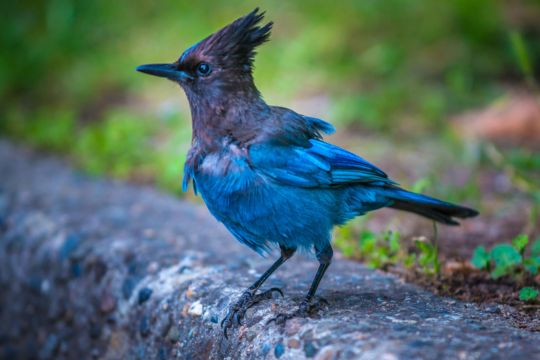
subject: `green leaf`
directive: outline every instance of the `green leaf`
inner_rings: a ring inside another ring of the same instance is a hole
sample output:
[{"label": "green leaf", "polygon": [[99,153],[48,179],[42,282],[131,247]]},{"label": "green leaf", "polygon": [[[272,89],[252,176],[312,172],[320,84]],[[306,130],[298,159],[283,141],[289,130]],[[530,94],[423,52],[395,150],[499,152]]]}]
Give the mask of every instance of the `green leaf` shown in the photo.
[{"label": "green leaf", "polygon": [[534,72],[530,54],[526,46],[525,41],[520,33],[516,31],[512,31],[510,35],[510,39],[513,51],[517,59],[518,64],[520,69],[525,76],[528,80],[533,78],[533,74]]},{"label": "green leaf", "polygon": [[498,244],[492,248],[491,253],[491,258],[495,263],[497,267],[509,267],[520,264],[522,261],[522,257],[520,253],[512,246],[508,244]]},{"label": "green leaf", "polygon": [[531,248],[531,255],[534,257],[540,257],[540,238],[538,238],[532,243]]},{"label": "green leaf", "polygon": [[372,232],[368,231],[363,231],[360,236],[360,248],[363,254],[368,255],[366,254],[371,254],[375,249],[376,242],[376,238],[375,236]]},{"label": "green leaf", "polygon": [[494,270],[490,273],[492,278],[495,279],[497,279],[501,277],[509,274],[509,267],[501,266],[496,266]]},{"label": "green leaf", "polygon": [[407,268],[411,268],[414,264],[416,261],[416,254],[412,253],[408,255],[407,255],[404,260],[404,266]]},{"label": "green leaf", "polygon": [[479,246],[475,248],[471,262],[473,266],[479,269],[487,269],[489,265],[490,257],[490,255],[483,246]]},{"label": "green leaf", "polygon": [[524,234],[523,234],[516,236],[512,241],[512,246],[522,254],[529,241],[528,236]]},{"label": "green leaf", "polygon": [[399,243],[400,236],[399,232],[395,231],[391,232],[390,231],[389,240],[389,244],[390,250],[392,253],[396,253],[399,251],[400,247],[400,241]]},{"label": "green leaf", "polygon": [[533,275],[537,275],[539,271],[540,267],[540,257],[532,257],[530,258],[525,258],[523,261],[524,266],[527,271],[528,271]]},{"label": "green leaf", "polygon": [[538,297],[539,293],[539,291],[531,287],[523,287],[519,292],[519,299],[522,301],[530,301],[534,300]]},{"label": "green leaf", "polygon": [[418,240],[415,242],[417,247],[421,252],[422,253],[426,255],[431,255],[429,254],[433,253],[433,247],[432,245],[428,243],[423,241]]}]

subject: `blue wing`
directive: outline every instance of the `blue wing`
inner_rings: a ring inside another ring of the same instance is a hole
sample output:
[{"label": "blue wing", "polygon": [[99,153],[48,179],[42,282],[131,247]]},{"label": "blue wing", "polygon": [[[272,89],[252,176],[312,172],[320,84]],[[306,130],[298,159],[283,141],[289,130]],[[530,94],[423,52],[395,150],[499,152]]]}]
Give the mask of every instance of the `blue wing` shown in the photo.
[{"label": "blue wing", "polygon": [[367,183],[396,184],[384,172],[362,158],[337,146],[315,139],[310,139],[311,147],[285,146],[268,143],[255,144],[250,147],[249,153],[252,166],[277,182],[289,185],[303,187],[329,187],[357,183]]}]

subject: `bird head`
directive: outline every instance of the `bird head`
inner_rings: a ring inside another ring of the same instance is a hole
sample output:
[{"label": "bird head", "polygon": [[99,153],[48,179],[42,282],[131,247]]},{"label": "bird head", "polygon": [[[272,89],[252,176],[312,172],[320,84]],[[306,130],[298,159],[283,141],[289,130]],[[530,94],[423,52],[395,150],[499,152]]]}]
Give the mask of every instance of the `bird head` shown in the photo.
[{"label": "bird head", "polygon": [[268,40],[272,26],[272,21],[264,25],[259,25],[264,16],[264,12],[260,13],[258,8],[248,14],[238,19],[184,51],[177,61],[167,64],[148,64],[137,67],[137,71],[152,75],[166,78],[180,84],[190,100],[205,97],[218,97],[224,94],[253,90],[258,93],[253,83],[252,72],[256,47]]}]

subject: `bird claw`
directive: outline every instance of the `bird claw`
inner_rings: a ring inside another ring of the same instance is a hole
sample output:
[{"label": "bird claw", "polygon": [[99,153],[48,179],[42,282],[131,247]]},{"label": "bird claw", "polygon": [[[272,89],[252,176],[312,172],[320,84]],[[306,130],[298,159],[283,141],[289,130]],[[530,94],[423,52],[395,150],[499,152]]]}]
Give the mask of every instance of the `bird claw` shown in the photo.
[{"label": "bird claw", "polygon": [[280,313],[278,314],[267,322],[267,325],[273,322],[279,325],[283,325],[289,320],[295,318],[305,318],[310,316],[317,312],[323,308],[327,307],[329,304],[327,300],[323,298],[318,298],[314,300],[303,300],[295,311],[288,313]]},{"label": "bird claw", "polygon": [[240,326],[247,310],[253,306],[264,300],[272,299],[273,292],[279,293],[283,298],[283,293],[281,289],[275,287],[266,291],[256,294],[253,291],[247,290],[243,292],[238,301],[229,308],[226,315],[221,322],[221,326],[223,330],[224,335],[228,340],[228,330],[234,326]]}]

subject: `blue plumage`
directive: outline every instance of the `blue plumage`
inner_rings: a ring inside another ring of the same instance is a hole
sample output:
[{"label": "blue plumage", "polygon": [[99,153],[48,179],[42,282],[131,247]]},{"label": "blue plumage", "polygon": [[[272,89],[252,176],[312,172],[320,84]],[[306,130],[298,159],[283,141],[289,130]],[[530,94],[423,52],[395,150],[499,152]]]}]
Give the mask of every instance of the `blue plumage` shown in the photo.
[{"label": "blue plumage", "polygon": [[457,224],[454,218],[465,218],[478,214],[474,210],[403,190],[381,170],[359,156],[322,140],[322,135],[334,132],[334,126],[320,119],[299,114],[287,108],[270,106],[264,102],[253,82],[252,65],[256,47],[268,40],[272,23],[258,26],[264,15],[256,9],[186,50],[178,60],[171,64],[155,64],[139,66],[139,71],[167,78],[179,83],[186,93],[191,107],[193,131],[192,145],[185,164],[183,186],[184,192],[192,180],[195,192],[201,195],[209,210],[241,242],[261,254],[269,251],[274,244],[281,249],[281,257],[245,292],[237,303],[233,305],[224,321],[225,330],[232,326],[234,317],[242,317],[247,308],[268,296],[268,292],[256,293],[264,281],[299,248],[315,252],[320,265],[311,287],[297,313],[281,315],[281,320],[307,314],[312,306],[311,300],[332,258],[331,233],[333,226],[342,224],[355,217],[383,207],[390,207],[415,213],[445,224]]},{"label": "blue plumage", "polygon": [[378,168],[359,157],[339,147],[313,138],[309,147],[286,146],[269,142],[255,143],[243,152],[233,143],[223,146],[218,153],[204,157],[196,172],[187,167],[185,179],[192,176],[196,186],[212,214],[219,220],[243,243],[260,253],[268,251],[272,243],[282,245],[312,249],[314,244],[324,248],[329,243],[331,231],[334,225],[342,224],[354,217],[384,207],[400,204],[410,204],[431,213],[431,217],[449,223],[454,221],[443,211],[465,209],[436,199],[402,190]]}]

